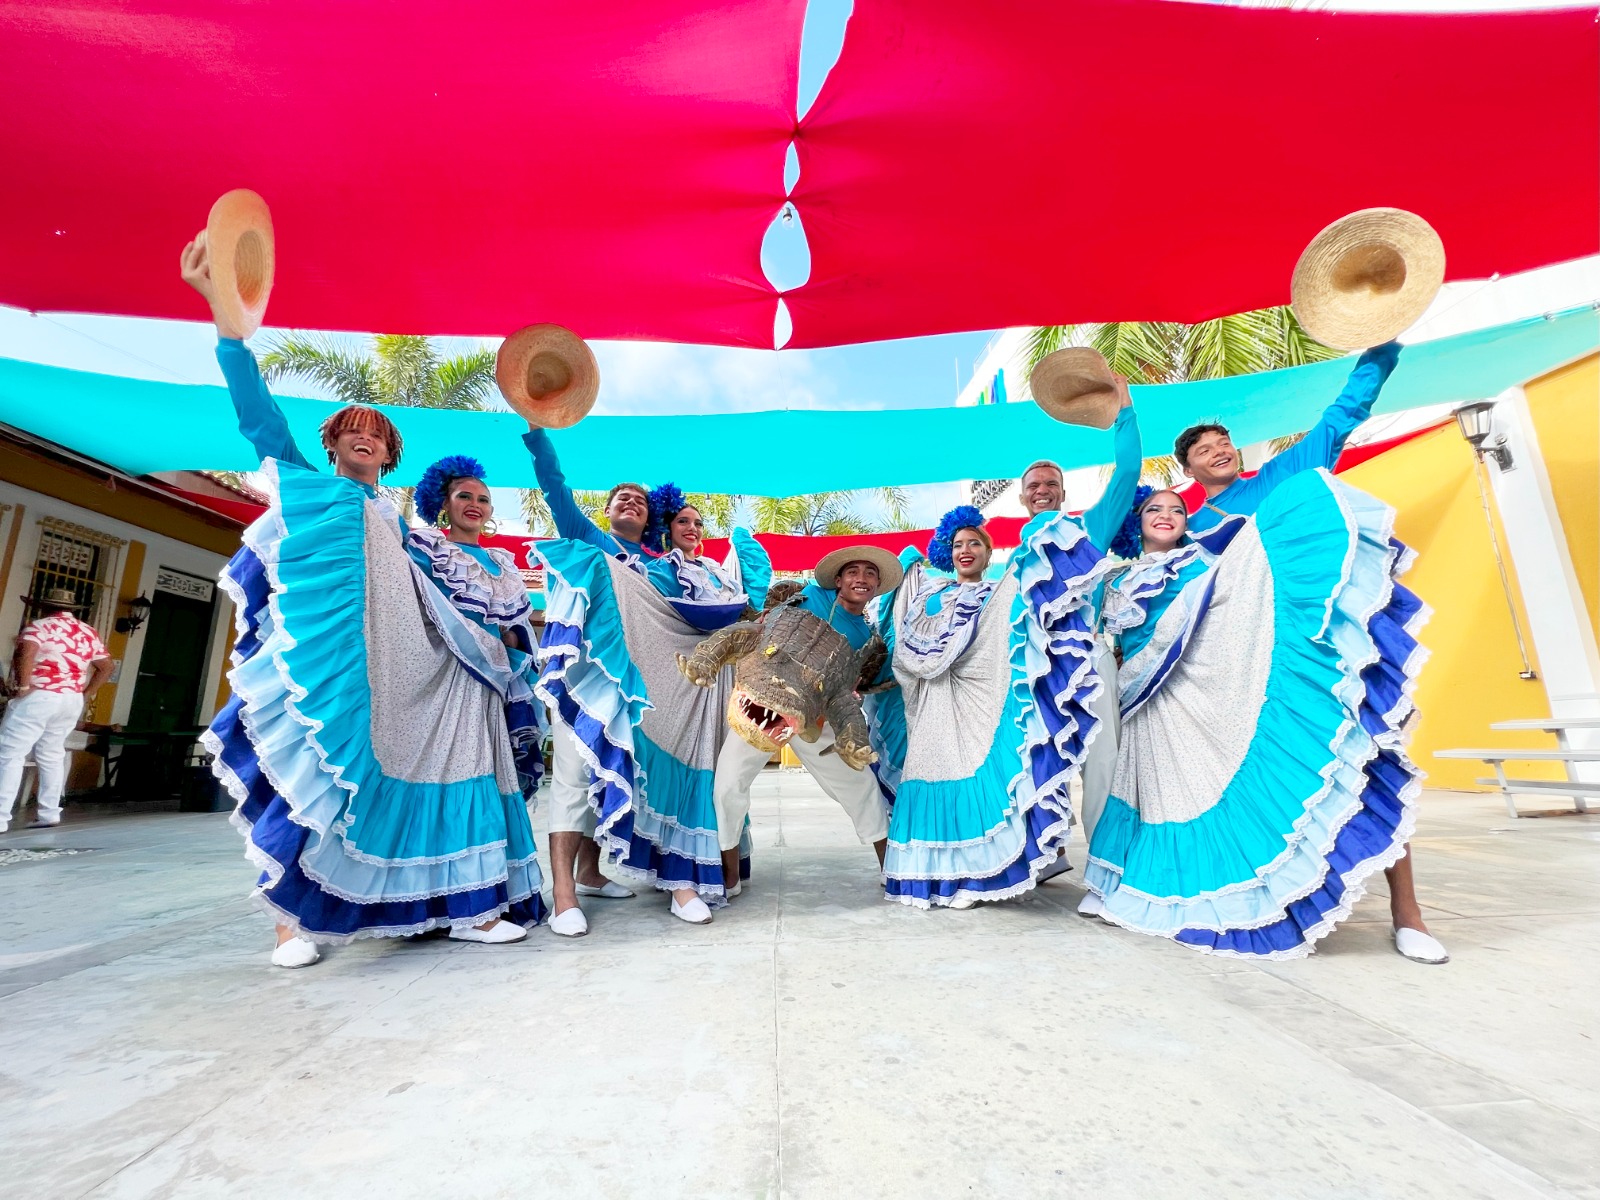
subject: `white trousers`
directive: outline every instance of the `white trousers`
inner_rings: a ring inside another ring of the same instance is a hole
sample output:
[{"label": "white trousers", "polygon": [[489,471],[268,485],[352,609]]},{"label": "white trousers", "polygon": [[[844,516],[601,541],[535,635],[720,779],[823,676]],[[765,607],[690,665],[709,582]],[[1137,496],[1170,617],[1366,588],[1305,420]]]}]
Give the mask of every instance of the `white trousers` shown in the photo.
[{"label": "white trousers", "polygon": [[65,743],[83,714],[84,701],[81,693],[61,693],[39,689],[11,701],[0,721],[0,831],[8,827],[21,784],[25,760],[31,751],[38,770],[37,810],[41,821],[60,821],[66,757]]},{"label": "white trousers", "polygon": [[1097,649],[1095,666],[1104,684],[1101,694],[1090,706],[1092,712],[1101,719],[1101,729],[1088,749],[1082,771],[1082,798],[1080,818],[1086,843],[1090,841],[1113,786],[1120,736],[1120,711],[1117,666],[1113,652],[1102,641]]},{"label": "white trousers", "polygon": [[[861,844],[873,844],[888,837],[888,813],[871,769],[854,770],[841,761],[837,753],[824,753],[835,744],[831,726],[825,725],[819,738],[814,744],[795,738],[788,744],[825,793],[842,806],[851,819]],[[715,767],[714,800],[721,850],[737,848],[751,803],[751,786],[771,756],[749,745],[744,739],[730,731],[724,742]]]},{"label": "white trousers", "polygon": [[561,721],[552,719],[552,760],[547,819],[547,831],[551,833],[576,832],[592,837],[596,828],[595,815],[587,797],[592,774],[581,754],[577,740]]}]

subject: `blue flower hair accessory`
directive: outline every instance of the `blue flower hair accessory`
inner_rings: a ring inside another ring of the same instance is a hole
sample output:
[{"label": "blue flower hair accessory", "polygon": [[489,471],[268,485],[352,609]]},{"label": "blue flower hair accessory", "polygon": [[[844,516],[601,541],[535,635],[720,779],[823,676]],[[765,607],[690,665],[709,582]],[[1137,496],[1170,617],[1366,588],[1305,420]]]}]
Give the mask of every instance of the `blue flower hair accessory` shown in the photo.
[{"label": "blue flower hair accessory", "polygon": [[444,505],[450,486],[459,479],[472,478],[486,483],[484,467],[475,458],[463,455],[452,455],[440,459],[427,468],[416,486],[414,500],[417,513],[429,525],[435,524]]},{"label": "blue flower hair accessory", "polygon": [[688,505],[687,496],[674,484],[668,481],[650,491],[647,498],[648,522],[640,544],[665,554],[670,547],[670,523],[679,511]]},{"label": "blue flower hair accessory", "polygon": [[1110,553],[1123,559],[1136,559],[1142,554],[1142,506],[1158,490],[1152,486],[1141,484],[1136,487],[1134,500],[1127,515],[1109,547]]},{"label": "blue flower hair accessory", "polygon": [[952,554],[952,544],[955,533],[962,528],[980,528],[986,523],[986,517],[979,509],[971,505],[961,505],[949,511],[942,517],[928,546],[928,560],[934,566],[945,571],[955,570]]}]

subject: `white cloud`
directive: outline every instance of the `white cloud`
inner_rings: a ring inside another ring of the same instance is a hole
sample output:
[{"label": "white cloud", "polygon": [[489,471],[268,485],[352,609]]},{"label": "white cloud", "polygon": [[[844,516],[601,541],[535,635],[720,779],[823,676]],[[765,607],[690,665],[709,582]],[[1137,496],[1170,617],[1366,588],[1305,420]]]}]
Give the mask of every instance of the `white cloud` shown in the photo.
[{"label": "white cloud", "polygon": [[835,390],[831,381],[818,373],[810,359],[801,353],[650,342],[592,341],[603,381],[595,415],[646,415],[668,413],[750,411],[824,406]]}]

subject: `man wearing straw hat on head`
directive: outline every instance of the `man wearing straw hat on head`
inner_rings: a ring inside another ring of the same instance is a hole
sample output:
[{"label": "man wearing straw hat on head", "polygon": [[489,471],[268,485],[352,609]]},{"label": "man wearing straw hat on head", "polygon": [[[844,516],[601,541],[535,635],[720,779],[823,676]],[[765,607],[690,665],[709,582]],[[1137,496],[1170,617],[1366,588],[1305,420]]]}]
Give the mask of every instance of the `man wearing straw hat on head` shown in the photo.
[{"label": "man wearing straw hat on head", "polygon": [[[816,566],[813,579],[791,603],[814,614],[843,636],[854,651],[861,651],[876,634],[865,612],[870,601],[898,585],[904,573],[897,556],[872,545],[854,545],[829,553]],[[849,767],[836,752],[834,730],[826,724],[815,742],[796,739],[786,742],[822,789],[848,813],[861,844],[873,846],[881,868],[887,846],[888,811],[872,770]],[[751,803],[750,788],[771,756],[737,736],[729,736],[724,742],[715,767],[714,801],[725,862],[738,852],[739,841]]]},{"label": "man wearing straw hat on head", "polygon": [[26,757],[31,752],[38,769],[37,818],[32,827],[51,827],[61,824],[66,738],[74,731],[85,708],[112,673],[112,661],[94,628],[78,618],[85,606],[69,588],[53,588],[40,600],[22,597],[27,604],[42,615],[18,634],[11,681],[12,698],[0,723],[0,832],[7,830],[19,791]]}]

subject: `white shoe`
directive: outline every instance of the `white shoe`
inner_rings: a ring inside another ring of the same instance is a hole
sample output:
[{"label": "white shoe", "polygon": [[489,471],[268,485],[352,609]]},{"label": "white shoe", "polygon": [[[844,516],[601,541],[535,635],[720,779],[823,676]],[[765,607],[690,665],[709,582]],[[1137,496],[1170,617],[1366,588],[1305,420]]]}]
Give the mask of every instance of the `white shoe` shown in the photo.
[{"label": "white shoe", "polygon": [[690,924],[701,925],[710,923],[713,918],[710,908],[697,896],[693,897],[687,902],[680,905],[675,895],[671,902],[671,914]]},{"label": "white shoe", "polygon": [[54,828],[62,825],[62,818],[58,817],[54,820],[36,819],[29,823],[28,829],[36,829]]},{"label": "white shoe", "polygon": [[1449,954],[1440,942],[1428,933],[1407,927],[1394,928],[1394,940],[1397,951],[1411,961],[1427,964],[1442,964],[1449,962]]},{"label": "white shoe", "polygon": [[742,892],[742,880],[735,882],[731,889],[725,889],[725,897],[730,900],[739,896]]},{"label": "white shoe", "polygon": [[569,938],[574,938],[586,935],[588,931],[586,918],[580,907],[574,907],[551,917],[547,926],[554,935]]},{"label": "white shoe", "polygon": [[527,935],[527,930],[514,922],[501,919],[487,929],[481,929],[474,927],[453,927],[449,935],[449,939],[486,944],[508,944],[523,940]]},{"label": "white shoe", "polygon": [[1072,869],[1071,864],[1064,850],[1052,864],[1040,871],[1036,878],[1036,883],[1042,883],[1068,872]]},{"label": "white shoe", "polygon": [[1104,901],[1102,897],[1092,891],[1087,893],[1079,903],[1076,910],[1079,915],[1086,918],[1098,917],[1104,909]]},{"label": "white shoe", "polygon": [[602,886],[597,887],[580,883],[576,884],[577,895],[585,897],[595,897],[611,899],[623,899],[635,897],[635,893],[631,890],[616,882],[608,879]]},{"label": "white shoe", "polygon": [[965,910],[970,909],[975,906],[976,900],[970,896],[960,896],[949,903],[946,907],[953,910]]},{"label": "white shoe", "polygon": [[274,966],[291,969],[309,966],[319,961],[321,956],[315,944],[304,938],[297,935],[278,945],[272,953],[271,960]]}]

